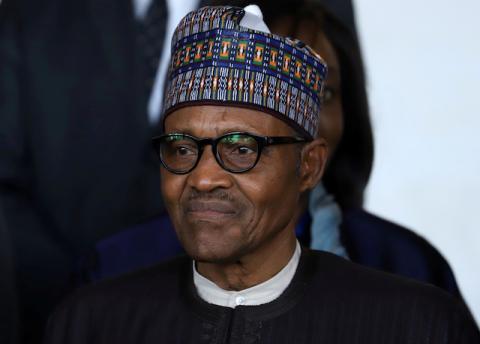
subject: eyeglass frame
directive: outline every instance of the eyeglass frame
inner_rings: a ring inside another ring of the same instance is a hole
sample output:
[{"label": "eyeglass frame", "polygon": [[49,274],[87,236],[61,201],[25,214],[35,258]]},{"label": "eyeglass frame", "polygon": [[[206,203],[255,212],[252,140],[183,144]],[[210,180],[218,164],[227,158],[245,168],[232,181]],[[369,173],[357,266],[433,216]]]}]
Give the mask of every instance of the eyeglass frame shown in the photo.
[{"label": "eyeglass frame", "polygon": [[[264,147],[274,145],[287,144],[306,143],[312,141],[312,139],[300,137],[288,136],[263,136],[257,135],[247,132],[230,132],[214,138],[200,138],[184,133],[177,133],[172,133],[156,136],[152,138],[152,144],[158,158],[165,169],[174,174],[182,175],[187,174],[194,170],[197,166],[201,159],[205,145],[211,145],[212,151],[216,161],[221,168],[231,173],[239,174],[247,172],[253,169],[257,165]],[[218,152],[217,145],[222,139],[232,135],[243,135],[251,137],[257,142],[258,149],[256,159],[252,166],[246,169],[238,171],[229,169],[225,166]],[[192,140],[197,145],[198,152],[196,161],[190,169],[180,172],[172,169],[164,162],[160,153],[160,144],[162,139],[176,135],[182,136]]]}]

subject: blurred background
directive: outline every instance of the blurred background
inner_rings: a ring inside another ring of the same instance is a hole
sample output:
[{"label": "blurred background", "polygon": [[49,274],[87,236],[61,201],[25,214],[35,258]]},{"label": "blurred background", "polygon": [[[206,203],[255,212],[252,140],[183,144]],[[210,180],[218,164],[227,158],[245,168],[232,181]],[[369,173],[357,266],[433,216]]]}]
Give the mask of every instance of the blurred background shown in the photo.
[{"label": "blurred background", "polygon": [[357,28],[360,37],[367,75],[367,83],[375,140],[375,155],[373,172],[367,189],[366,202],[367,209],[408,227],[428,239],[444,256],[452,267],[463,295],[479,323],[480,319],[480,226],[476,217],[480,212],[480,203],[477,197],[480,193],[480,98],[479,94],[480,74],[480,22],[476,19],[480,9],[480,2],[473,0],[460,0],[454,3],[442,0],[387,2],[376,0],[355,0],[354,4]]}]

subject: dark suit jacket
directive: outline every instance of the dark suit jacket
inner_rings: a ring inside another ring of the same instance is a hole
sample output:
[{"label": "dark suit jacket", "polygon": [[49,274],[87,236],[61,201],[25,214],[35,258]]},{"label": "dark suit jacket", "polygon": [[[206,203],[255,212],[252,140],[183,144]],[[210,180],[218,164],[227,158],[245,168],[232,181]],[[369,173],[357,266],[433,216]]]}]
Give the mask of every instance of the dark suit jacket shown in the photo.
[{"label": "dark suit jacket", "polygon": [[106,280],[79,291],[65,302],[55,313],[50,321],[46,344],[99,344],[202,343],[299,344],[308,343],[349,344],[353,343],[370,344],[456,344],[479,343],[480,335],[472,318],[461,301],[435,287],[352,263],[329,253],[303,249],[299,263],[292,281],[277,299],[265,304],[254,306],[239,306],[234,309],[210,304],[200,298],[193,283],[191,258],[183,257],[115,279]]},{"label": "dark suit jacket", "polygon": [[16,343],[17,335],[17,308],[15,288],[12,250],[10,238],[10,234],[7,229],[3,216],[3,211],[0,203],[0,343],[5,344],[12,344]]},{"label": "dark suit jacket", "polygon": [[116,231],[162,211],[158,167],[150,148],[150,138],[153,134],[148,122],[143,82],[142,56],[136,46],[135,25],[131,8],[131,0],[93,0],[75,1],[53,0],[4,0],[1,6],[0,39],[0,197],[5,209],[6,222],[11,228],[18,266],[18,280],[23,312],[35,318],[43,318],[66,290],[77,257],[84,255],[96,241]]}]

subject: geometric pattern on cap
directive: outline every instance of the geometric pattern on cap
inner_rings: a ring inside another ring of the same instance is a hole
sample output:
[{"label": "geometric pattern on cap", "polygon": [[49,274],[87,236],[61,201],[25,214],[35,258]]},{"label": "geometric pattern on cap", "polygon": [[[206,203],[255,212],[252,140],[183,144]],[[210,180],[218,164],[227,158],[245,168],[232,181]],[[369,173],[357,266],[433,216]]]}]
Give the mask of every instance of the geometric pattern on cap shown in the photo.
[{"label": "geometric pattern on cap", "polygon": [[205,104],[246,107],[268,113],[282,120],[308,137],[313,138],[317,131],[322,94],[327,74],[327,66],[323,59],[312,49],[298,40],[241,27],[239,23],[245,12],[242,8],[227,6],[205,7],[187,14],[177,27],[172,38],[172,53],[163,108],[164,118],[179,107]]}]

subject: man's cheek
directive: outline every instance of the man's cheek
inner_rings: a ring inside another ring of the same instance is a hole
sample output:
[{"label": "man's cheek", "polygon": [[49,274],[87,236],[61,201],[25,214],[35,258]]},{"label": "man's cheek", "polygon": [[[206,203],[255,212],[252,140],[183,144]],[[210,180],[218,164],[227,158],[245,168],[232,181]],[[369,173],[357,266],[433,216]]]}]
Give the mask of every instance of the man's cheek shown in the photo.
[{"label": "man's cheek", "polygon": [[166,176],[162,178],[161,187],[162,195],[167,206],[171,206],[178,205],[180,198],[182,194],[182,186],[183,184],[171,176]]}]

